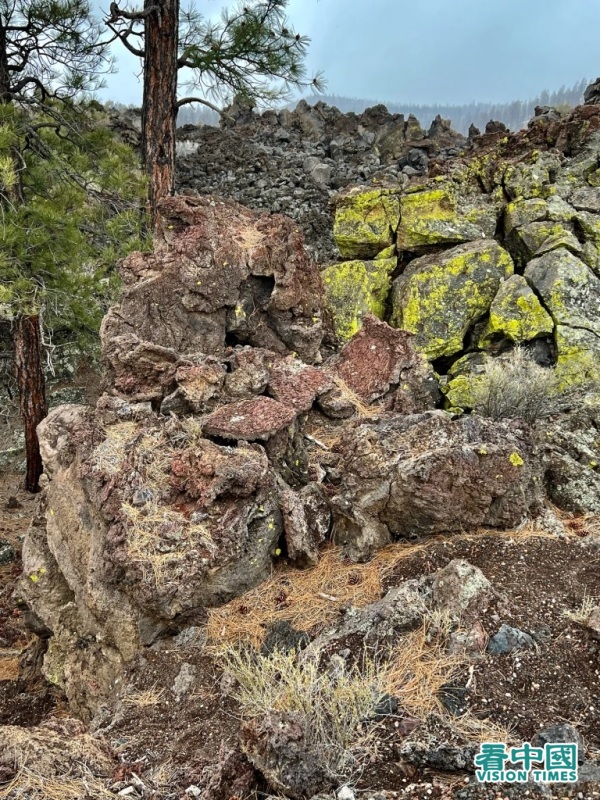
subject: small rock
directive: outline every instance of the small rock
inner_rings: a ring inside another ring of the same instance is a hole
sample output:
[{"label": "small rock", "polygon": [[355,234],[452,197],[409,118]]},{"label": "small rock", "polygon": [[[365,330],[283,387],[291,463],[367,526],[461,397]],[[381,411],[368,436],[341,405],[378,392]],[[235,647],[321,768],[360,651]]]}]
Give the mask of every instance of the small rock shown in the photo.
[{"label": "small rock", "polygon": [[597,607],[593,608],[588,616],[586,623],[588,628],[591,630],[596,637],[600,638],[600,606],[595,606]]},{"label": "small rock", "polygon": [[355,795],[354,791],[347,786],[343,786],[337,793],[337,800],[355,800]]},{"label": "small rock", "polygon": [[548,743],[573,743],[577,744],[578,750],[578,763],[583,763],[585,759],[585,746],[584,739],[574,726],[564,723],[556,723],[546,728],[534,736],[531,741],[531,744],[536,747],[543,747]]},{"label": "small rock", "polygon": [[15,496],[10,496],[5,505],[6,510],[15,510],[20,509],[24,506],[20,503]]},{"label": "small rock", "polygon": [[490,641],[487,648],[489,653],[493,655],[502,655],[517,651],[524,649],[529,649],[535,646],[534,641],[530,635],[516,628],[503,624],[496,635]]},{"label": "small rock", "polygon": [[200,797],[202,793],[199,787],[198,787],[194,785],[190,785],[185,791],[186,794],[192,797]]},{"label": "small rock", "polygon": [[288,621],[283,620],[272,623],[269,628],[261,649],[261,655],[269,655],[276,651],[287,653],[303,649],[310,641],[309,635],[304,632],[296,630]]},{"label": "small rock", "polygon": [[0,539],[0,566],[8,564],[12,562],[16,559],[16,554],[14,549],[10,543],[3,539]]},{"label": "small rock", "polygon": [[468,697],[470,693],[468,689],[464,687],[448,685],[445,685],[440,688],[438,695],[442,704],[451,715],[457,717],[464,715],[468,709]]}]

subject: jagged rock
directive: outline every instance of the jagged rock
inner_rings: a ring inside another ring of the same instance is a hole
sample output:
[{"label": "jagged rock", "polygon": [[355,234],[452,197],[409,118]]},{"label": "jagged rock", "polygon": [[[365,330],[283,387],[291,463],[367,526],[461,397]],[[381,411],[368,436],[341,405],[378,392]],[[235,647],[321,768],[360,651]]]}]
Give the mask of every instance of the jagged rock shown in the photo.
[{"label": "jagged rock", "polygon": [[587,627],[591,630],[595,637],[600,639],[600,605],[593,608],[590,612],[587,617],[586,622]]},{"label": "jagged rock", "polygon": [[566,249],[562,248],[531,261],[525,271],[525,277],[529,280],[541,297],[557,324],[586,329],[600,338],[600,318],[597,312],[600,307],[600,279],[579,259]]},{"label": "jagged rock", "polygon": [[261,648],[261,655],[269,655],[275,652],[286,653],[301,650],[310,643],[310,638],[307,633],[294,629],[292,625],[286,620],[280,620],[273,623],[269,626]]},{"label": "jagged rock", "polygon": [[331,380],[328,374],[321,370],[307,365],[290,355],[285,359],[279,359],[276,364],[272,367],[268,381],[268,390],[275,400],[301,413],[310,410],[316,398],[331,386]]},{"label": "jagged rock", "polygon": [[284,404],[268,397],[260,396],[250,400],[244,400],[221,407],[206,417],[203,426],[204,433],[209,436],[215,436],[231,440],[246,441],[264,441],[290,426],[296,418],[298,412],[293,406]]},{"label": "jagged rock", "polygon": [[532,649],[535,645],[533,638],[528,634],[516,628],[503,624],[495,635],[491,638],[487,648],[489,653],[493,655],[502,655],[525,649]]},{"label": "jagged rock", "polygon": [[514,268],[510,255],[494,241],[484,240],[461,245],[444,252],[416,259],[410,263],[403,274],[393,282],[391,325],[415,334],[417,347],[430,359],[451,355],[462,350],[464,337],[472,324],[488,311],[502,281],[513,274]]},{"label": "jagged rock", "polygon": [[515,229],[536,222],[546,219],[548,212],[548,202],[541,197],[527,199],[519,198],[507,204],[503,217],[505,234],[508,235]]},{"label": "jagged rock", "polygon": [[463,559],[454,559],[445,567],[437,571],[431,579],[431,596],[430,605],[436,610],[456,622],[463,620],[471,621],[479,615],[485,612],[486,608],[493,596],[492,586],[481,570]]},{"label": "jagged rock", "polygon": [[545,222],[533,222],[513,230],[507,239],[506,244],[518,266],[523,266],[533,258],[563,247],[576,256],[580,256],[584,250],[583,246],[575,235],[572,226],[558,222]]},{"label": "jagged rock", "polygon": [[440,386],[445,398],[445,407],[449,410],[457,412],[472,410],[474,406],[477,389],[483,383],[486,363],[489,357],[483,353],[468,353],[455,362],[448,371],[447,380]]},{"label": "jagged rock", "polygon": [[396,267],[398,261],[394,258],[369,261],[353,261],[334,264],[325,269],[322,274],[325,293],[325,303],[331,311],[335,333],[340,340],[345,341],[349,340],[360,330],[364,317],[370,313],[382,319],[385,315],[387,298],[391,289],[391,276]]},{"label": "jagged rock", "polygon": [[534,747],[543,747],[548,743],[574,743],[577,745],[578,757],[578,763],[583,763],[585,759],[585,743],[583,738],[579,732],[574,726],[567,723],[555,723],[534,735],[531,742]]},{"label": "jagged rock", "polygon": [[263,394],[266,389],[273,366],[281,359],[279,355],[271,351],[260,348],[244,347],[238,347],[229,360],[231,371],[226,374],[224,385],[224,394],[226,398],[234,401],[242,399],[249,399],[257,395]]},{"label": "jagged rock", "polygon": [[[200,438],[193,429],[186,435],[175,421],[163,418],[115,424],[104,430],[95,424],[91,410],[66,406],[53,411],[38,429],[45,465],[51,479],[45,494],[44,518],[38,519],[30,530],[23,551],[23,597],[53,632],[43,667],[48,678],[65,689],[72,708],[87,719],[110,690],[124,663],[168,629],[175,617],[187,609],[217,604],[242,592],[267,577],[275,547],[283,529],[277,496],[276,479],[265,452],[259,445],[242,444],[231,449]],[[140,489],[151,489],[151,499],[139,508],[133,501]],[[85,648],[75,646],[85,640]]]},{"label": "jagged rock", "polygon": [[507,339],[517,345],[540,336],[552,334],[554,327],[553,319],[544,308],[524,277],[520,275],[513,275],[502,283],[490,307],[489,319],[479,339],[479,347],[484,348],[497,339]]},{"label": "jagged rock", "polygon": [[290,489],[285,489],[281,492],[280,500],[287,551],[289,558],[300,566],[314,566],[319,560],[319,548],[325,541],[331,525],[331,514],[328,502],[321,488],[312,482],[297,492]]},{"label": "jagged rock", "polygon": [[357,187],[341,195],[336,201],[334,228],[334,237],[339,249],[341,257],[347,259],[368,259],[375,256],[393,243],[400,217],[399,191],[392,189],[366,189]]},{"label": "jagged rock", "polygon": [[396,330],[372,316],[366,316],[362,330],[343,348],[340,354],[328,363],[328,369],[339,377],[350,391],[368,404],[390,395],[394,410],[404,413],[414,413],[434,408],[439,396],[439,390],[431,367],[422,355],[415,350],[412,337],[408,332]]},{"label": "jagged rock", "polygon": [[530,261],[525,271],[525,276],[537,292],[556,323],[556,339],[559,368],[566,383],[579,383],[594,377],[600,355],[600,279],[579,259],[563,247]]},{"label": "jagged rock", "polygon": [[447,414],[439,411],[358,424],[345,434],[339,447],[344,468],[339,494],[332,499],[335,539],[344,545],[351,557],[360,560],[369,558],[373,551],[394,538],[453,532],[482,526],[497,527],[516,527],[540,502],[539,468],[528,434],[515,423],[498,423],[472,416],[454,420]]},{"label": "jagged rock", "polygon": [[247,722],[242,726],[241,737],[243,749],[249,759],[265,778],[270,788],[275,791],[284,793],[288,797],[298,800],[332,788],[335,780],[325,769],[323,753],[306,741],[307,724],[303,716],[299,713],[273,711],[261,718]]},{"label": "jagged rock", "polygon": [[600,405],[597,399],[590,398],[576,410],[556,417],[549,424],[539,425],[538,436],[545,473],[546,490],[550,499],[560,508],[576,514],[600,514],[600,443],[598,439],[598,429],[600,425]]},{"label": "jagged rock", "polygon": [[548,197],[551,193],[552,175],[560,166],[560,162],[556,156],[544,153],[540,153],[531,155],[531,161],[525,161],[511,164],[505,169],[503,177],[503,186],[511,201],[520,198],[527,199]]},{"label": "jagged rock", "polygon": [[440,187],[402,194],[400,201],[400,223],[397,229],[397,247],[399,251],[417,251],[435,245],[456,244],[490,237],[494,235],[496,224],[496,211],[493,204],[472,206],[464,199],[459,200],[453,186],[446,184]]},{"label": "jagged rock", "polygon": [[174,380],[177,387],[174,392],[167,396],[161,403],[161,413],[166,414],[173,412],[178,413],[203,413],[216,404],[221,393],[226,374],[225,368],[215,358],[206,358],[202,364],[194,365],[182,365],[175,371]]},{"label": "jagged rock", "polygon": [[589,84],[584,93],[584,103],[593,105],[594,104],[600,104],[600,77],[590,84]]},{"label": "jagged rock", "polygon": [[[295,351],[306,361],[315,359],[322,337],[320,310],[321,286],[318,271],[304,253],[301,234],[290,221],[282,217],[257,214],[230,201],[197,197],[172,197],[164,200],[160,206],[161,222],[155,240],[155,253],[129,255],[122,267],[124,290],[121,302],[104,318],[101,334],[105,361],[110,370],[109,377],[117,390],[130,395],[153,391],[152,397],[168,394],[179,360],[187,354],[203,353],[218,356],[224,354],[226,337],[281,353]],[[150,363],[146,368],[140,356],[148,350]]]}]

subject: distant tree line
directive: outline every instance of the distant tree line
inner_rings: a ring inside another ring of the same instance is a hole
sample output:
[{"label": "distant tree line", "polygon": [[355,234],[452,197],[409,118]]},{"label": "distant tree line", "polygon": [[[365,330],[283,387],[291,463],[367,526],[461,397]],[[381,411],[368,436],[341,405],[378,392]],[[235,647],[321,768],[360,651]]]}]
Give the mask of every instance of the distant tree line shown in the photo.
[{"label": "distant tree line", "polygon": [[454,129],[466,135],[471,124],[483,131],[488,121],[493,120],[501,121],[511,130],[521,130],[534,115],[535,106],[549,106],[563,108],[576,106],[583,102],[583,94],[590,80],[583,79],[571,87],[562,86],[558,90],[551,92],[545,89],[538,96],[528,100],[517,100],[507,103],[496,104],[481,102],[473,102],[465,105],[423,104],[406,104],[379,100],[329,95],[312,96],[306,99],[312,105],[320,100],[345,112],[360,113],[369,107],[382,103],[393,113],[412,114],[418,118],[423,127],[427,127],[438,114],[451,121]]},{"label": "distant tree line", "polygon": [[[534,114],[535,106],[551,106],[561,108],[569,108],[583,103],[583,93],[589,82],[586,78],[570,87],[563,86],[555,91],[544,90],[538,96],[528,100],[520,100],[497,104],[481,102],[473,102],[465,105],[425,104],[406,104],[375,99],[359,98],[334,95],[312,95],[306,98],[311,106],[320,101],[337,108],[343,112],[360,113],[369,107],[382,103],[393,113],[412,114],[416,116],[424,127],[428,127],[431,122],[438,114],[451,121],[454,129],[466,135],[471,124],[483,131],[488,121],[493,120],[502,121],[511,131],[519,130],[524,127]],[[195,124],[219,125],[219,115],[210,109],[195,105],[179,109],[176,125]]]}]

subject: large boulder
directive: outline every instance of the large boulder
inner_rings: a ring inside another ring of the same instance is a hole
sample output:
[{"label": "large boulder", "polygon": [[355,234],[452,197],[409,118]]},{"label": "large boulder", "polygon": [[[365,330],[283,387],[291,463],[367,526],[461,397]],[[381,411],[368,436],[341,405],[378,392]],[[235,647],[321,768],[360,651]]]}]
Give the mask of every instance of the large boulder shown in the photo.
[{"label": "large boulder", "polygon": [[556,324],[556,341],[559,369],[565,384],[570,384],[598,380],[600,371],[600,278],[581,260],[563,247],[530,261],[525,271],[525,276],[540,297]]},{"label": "large boulder", "polygon": [[397,246],[399,251],[418,252],[434,246],[456,244],[494,236],[496,225],[496,211],[494,205],[478,199],[461,197],[452,184],[446,183],[442,185],[402,194],[400,222],[397,231]]},{"label": "large boulder", "polygon": [[279,353],[295,352],[308,362],[316,357],[322,339],[321,304],[321,284],[318,268],[306,257],[301,234],[291,221],[280,215],[261,215],[233,202],[209,197],[177,196],[164,199],[159,206],[160,218],[153,253],[133,253],[122,264],[124,291],[119,305],[110,310],[103,322],[101,333],[105,364],[109,367],[109,380],[116,390],[128,395],[165,394],[175,388],[174,374],[181,360],[203,354],[222,356],[227,343],[238,343],[267,348]]},{"label": "large boulder", "polygon": [[371,259],[383,250],[393,244],[395,233],[400,219],[399,196],[399,189],[365,189],[361,187],[355,187],[339,197],[336,202],[334,229],[334,237],[341,256],[345,259]]},{"label": "large boulder", "polygon": [[[222,446],[199,436],[199,430],[171,419],[151,416],[140,422],[119,422],[104,428],[89,410],[65,405],[54,410],[38,428],[45,468],[50,480],[44,499],[44,516],[32,526],[24,546],[22,596],[53,633],[43,668],[50,681],[64,688],[74,710],[83,716],[92,713],[122,669],[138,650],[170,630],[178,617],[200,607],[220,604],[267,578],[283,525],[278,501],[276,477],[263,446],[240,442],[237,447]],[[85,649],[76,645],[85,640]]]},{"label": "large boulder", "polygon": [[431,360],[460,352],[466,335],[472,325],[487,312],[502,282],[513,274],[514,266],[509,254],[493,240],[482,240],[464,244],[446,251],[416,259],[410,263],[402,275],[393,282],[391,325],[415,334],[417,347]]},{"label": "large boulder", "polygon": [[329,373],[341,382],[341,386],[349,391],[367,405],[385,399],[388,406],[398,412],[411,413],[423,411],[434,408],[440,395],[434,371],[423,355],[416,350],[413,336],[405,331],[396,330],[372,316],[366,316],[361,331],[335,356],[326,365]]},{"label": "large boulder", "polygon": [[371,261],[356,260],[332,265],[323,270],[322,276],[325,292],[325,302],[331,312],[335,334],[342,341],[347,341],[360,330],[364,316],[370,313],[382,319],[386,312],[386,303],[391,287],[391,276],[397,265],[397,258],[382,258]]},{"label": "large boulder", "polygon": [[553,319],[544,308],[524,277],[520,275],[513,275],[502,283],[490,307],[489,319],[479,339],[478,346],[483,348],[498,340],[506,340],[518,344],[546,335],[552,334],[554,327]]},{"label": "large boulder", "polygon": [[417,415],[385,418],[377,422],[366,421],[357,425],[346,433],[339,447],[344,468],[339,493],[333,499],[335,537],[355,560],[367,558],[378,548],[395,538],[457,532],[484,526],[504,528],[518,525],[532,513],[540,503],[540,467],[527,431],[514,422],[496,422],[473,416],[454,420],[446,412],[436,411]]}]

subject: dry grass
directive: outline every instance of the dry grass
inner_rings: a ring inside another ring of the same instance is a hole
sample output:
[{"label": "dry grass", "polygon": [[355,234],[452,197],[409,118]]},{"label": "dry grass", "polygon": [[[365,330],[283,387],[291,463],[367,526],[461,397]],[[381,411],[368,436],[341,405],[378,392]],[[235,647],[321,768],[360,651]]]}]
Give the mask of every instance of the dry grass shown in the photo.
[{"label": "dry grass", "polygon": [[91,774],[80,778],[67,776],[53,777],[44,775],[28,768],[21,768],[14,779],[0,789],[0,798],[10,799],[25,798],[29,800],[83,800],[102,800],[106,798],[114,798],[115,794],[107,789],[102,783]]},{"label": "dry grass", "polygon": [[379,599],[383,590],[382,581],[385,569],[423,549],[426,544],[403,544],[381,549],[367,564],[355,564],[344,559],[341,548],[331,547],[324,551],[316,567],[301,571],[288,566],[281,569],[268,581],[224,606],[210,610],[207,631],[208,642],[213,644],[243,642],[259,647],[265,637],[265,628],[273,622],[287,620],[298,630],[307,631],[319,624],[336,620],[340,610],[350,605],[360,607]]},{"label": "dry grass", "polygon": [[590,596],[586,590],[582,602],[578,608],[574,610],[564,610],[561,615],[571,621],[584,626],[587,625],[591,613],[600,603],[600,597]]},{"label": "dry grass", "polygon": [[[128,535],[127,539],[129,555],[132,561],[140,565],[145,581],[151,576],[158,587],[162,585],[168,580],[170,571],[177,568],[177,562],[186,560],[187,555],[186,551],[192,547],[204,550],[207,555],[213,555],[216,547],[210,536],[209,532],[203,524],[191,522],[181,513],[152,501],[139,508],[125,502],[121,508],[127,522]],[[170,551],[162,552],[168,537],[178,536],[181,542],[181,547],[173,547]]]},{"label": "dry grass", "polygon": [[0,682],[17,680],[19,676],[20,666],[19,656],[3,657],[0,654]]},{"label": "dry grass", "polygon": [[403,637],[394,648],[392,658],[384,668],[386,692],[398,699],[404,710],[421,720],[436,711],[441,713],[443,709],[439,696],[439,689],[451,680],[465,662],[464,658],[449,655],[444,652],[440,639],[436,638],[431,642],[429,624],[425,624],[419,629]]},{"label": "dry grass", "polygon": [[130,693],[123,698],[123,703],[128,706],[136,708],[147,708],[155,706],[159,703],[164,694],[164,688],[157,690],[156,685],[148,689]]},{"label": "dry grass", "polygon": [[[519,543],[540,538],[556,539],[553,534],[530,525],[515,531],[495,531],[483,529],[474,533],[447,537],[439,536],[415,543],[396,543],[378,551],[369,563],[357,564],[344,559],[341,548],[331,547],[324,551],[316,567],[301,571],[287,565],[277,570],[271,579],[222,607],[210,610],[207,628],[207,640],[209,644],[244,642],[260,647],[267,627],[278,621],[289,621],[297,630],[309,631],[314,627],[334,621],[341,610],[349,606],[361,607],[381,598],[385,578],[404,560],[437,543],[464,540],[475,540],[484,535],[492,535]],[[444,628],[441,618],[438,623]]]},{"label": "dry grass", "polygon": [[370,406],[346,384],[344,380],[338,376],[334,376],[332,379],[335,385],[344,399],[351,403],[359,416],[367,416],[374,417],[379,415],[380,411],[376,406]]},{"label": "dry grass", "polygon": [[106,431],[106,437],[103,442],[96,447],[92,453],[91,460],[95,467],[108,475],[118,474],[122,467],[122,463],[138,431],[138,424],[134,422],[121,422],[108,427]]}]

